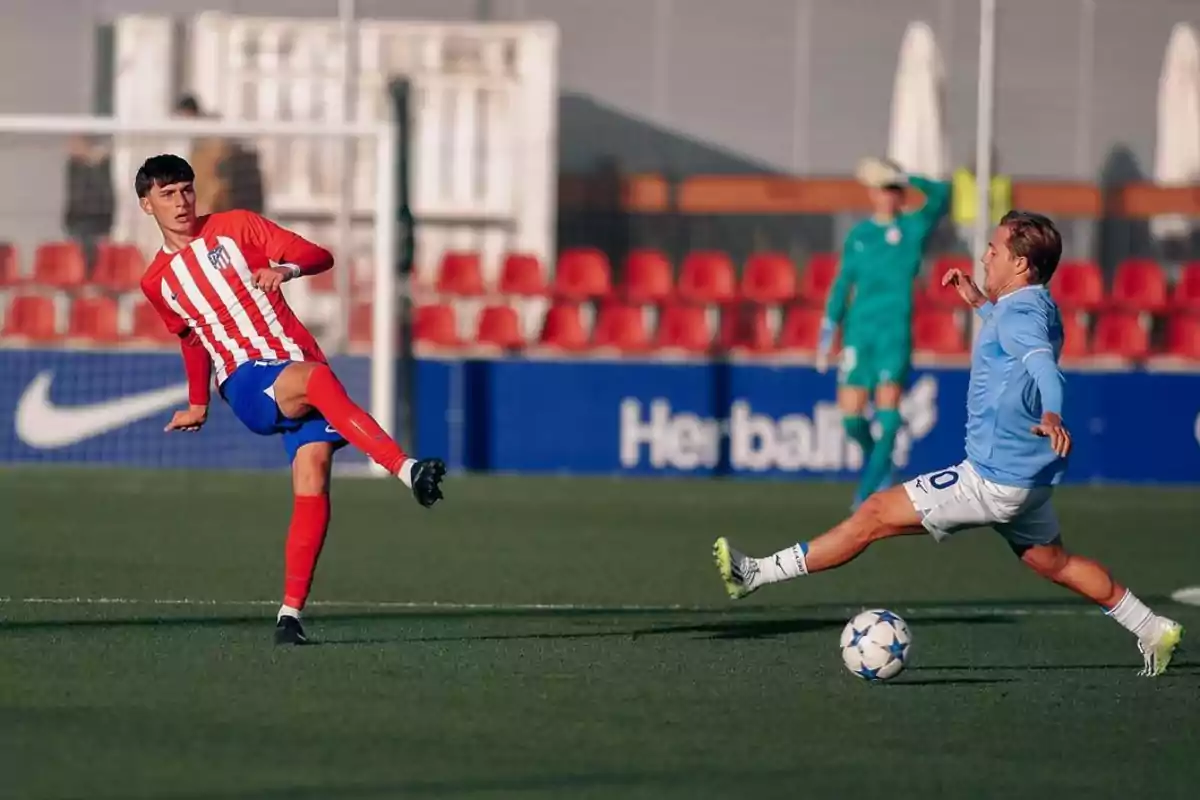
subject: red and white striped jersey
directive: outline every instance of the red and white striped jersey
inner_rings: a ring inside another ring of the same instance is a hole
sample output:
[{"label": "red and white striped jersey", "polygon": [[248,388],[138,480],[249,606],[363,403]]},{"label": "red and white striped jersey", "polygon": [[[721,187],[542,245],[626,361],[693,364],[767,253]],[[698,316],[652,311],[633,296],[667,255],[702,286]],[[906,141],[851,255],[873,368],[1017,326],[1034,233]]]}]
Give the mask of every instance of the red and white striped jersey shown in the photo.
[{"label": "red and white striped jersey", "polygon": [[329,264],[333,260],[327,251],[253,212],[238,210],[208,215],[197,220],[195,238],[179,252],[159,251],[140,282],[144,293],[174,335],[192,330],[212,359],[218,385],[248,360],[326,361],[314,337],[297,318],[280,291],[267,294],[252,285],[252,274],[275,264],[295,264],[302,268]]}]

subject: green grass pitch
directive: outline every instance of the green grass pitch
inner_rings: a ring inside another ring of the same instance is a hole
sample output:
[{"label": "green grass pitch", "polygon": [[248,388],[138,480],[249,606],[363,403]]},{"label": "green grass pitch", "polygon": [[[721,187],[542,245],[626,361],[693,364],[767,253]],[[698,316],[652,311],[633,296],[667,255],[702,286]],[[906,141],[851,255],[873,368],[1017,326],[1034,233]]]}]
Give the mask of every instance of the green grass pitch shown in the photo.
[{"label": "green grass pitch", "polygon": [[[1171,673],[1155,682],[1138,678],[1135,642],[1112,621],[1023,570],[996,535],[979,530],[938,546],[923,536],[883,543],[843,570],[769,588],[738,604],[726,601],[709,556],[712,539],[724,533],[751,552],[769,552],[818,532],[844,515],[851,489],[840,485],[471,477],[449,481],[446,504],[426,513],[391,482],[341,479],[334,491],[334,521],[307,620],[318,646],[280,650],[270,644],[289,503],[286,475],[34,469],[0,471],[0,765],[0,797],[111,800],[365,799],[414,797],[659,798],[731,797],[1196,798],[1200,784],[1200,609],[1171,602],[1171,591],[1200,584],[1200,494],[1194,490],[1071,488],[1056,500],[1069,543],[1105,561],[1146,600],[1191,628]],[[843,670],[837,646],[839,630],[855,609],[883,605],[906,616],[914,632],[913,664],[887,685],[866,685]]]}]

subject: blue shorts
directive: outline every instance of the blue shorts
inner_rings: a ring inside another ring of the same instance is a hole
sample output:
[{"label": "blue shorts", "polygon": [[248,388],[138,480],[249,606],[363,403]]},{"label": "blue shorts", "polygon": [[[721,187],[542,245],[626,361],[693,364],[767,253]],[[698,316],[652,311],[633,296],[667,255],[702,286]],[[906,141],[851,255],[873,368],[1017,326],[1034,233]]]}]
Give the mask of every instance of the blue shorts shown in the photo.
[{"label": "blue shorts", "polygon": [[301,446],[315,442],[330,442],[337,449],[347,444],[346,440],[329,425],[322,415],[315,411],[298,420],[284,417],[275,400],[273,386],[281,371],[293,362],[285,360],[261,360],[247,362],[238,367],[221,385],[220,393],[239,420],[254,433],[265,436],[282,434],[284,446],[290,461],[294,460],[296,453]]}]

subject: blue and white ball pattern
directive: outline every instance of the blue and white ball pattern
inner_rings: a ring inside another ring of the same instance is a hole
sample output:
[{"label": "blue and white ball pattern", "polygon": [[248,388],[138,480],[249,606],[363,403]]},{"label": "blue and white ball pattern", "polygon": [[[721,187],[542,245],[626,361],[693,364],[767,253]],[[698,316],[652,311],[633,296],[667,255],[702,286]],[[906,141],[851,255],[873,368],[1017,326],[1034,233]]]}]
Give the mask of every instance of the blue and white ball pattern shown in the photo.
[{"label": "blue and white ball pattern", "polygon": [[869,681],[882,681],[890,679],[902,672],[909,658],[912,638],[908,625],[901,617],[887,610],[874,609],[861,612],[845,626],[840,639],[843,659],[847,669],[859,677]]}]

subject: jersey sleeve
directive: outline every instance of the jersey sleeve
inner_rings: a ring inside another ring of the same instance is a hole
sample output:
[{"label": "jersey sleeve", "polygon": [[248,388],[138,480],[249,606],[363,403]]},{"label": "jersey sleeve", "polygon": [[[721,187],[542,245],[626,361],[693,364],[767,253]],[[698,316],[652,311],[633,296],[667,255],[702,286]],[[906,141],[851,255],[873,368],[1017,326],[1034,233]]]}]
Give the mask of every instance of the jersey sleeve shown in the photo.
[{"label": "jersey sleeve", "polygon": [[210,390],[212,370],[212,362],[209,354],[194,331],[190,331],[180,339],[181,353],[184,365],[188,388],[189,405],[208,405],[210,400]]},{"label": "jersey sleeve", "polygon": [[143,294],[158,313],[169,331],[180,338],[181,353],[187,378],[189,405],[208,405],[210,398],[210,387],[212,366],[210,357],[195,331],[191,330],[187,322],[167,304],[161,292],[161,283],[156,291],[155,284],[142,282]]},{"label": "jersey sleeve", "polygon": [[951,193],[951,183],[932,180],[918,176],[910,176],[909,184],[921,191],[925,198],[923,206],[912,214],[918,230],[918,235],[924,240],[936,227],[939,221],[948,209]]},{"label": "jersey sleeve", "polygon": [[297,266],[302,275],[315,275],[330,269],[333,265],[333,256],[329,251],[284,228],[260,215],[249,211],[239,212],[238,225],[247,242],[260,248],[271,261],[283,266]]},{"label": "jersey sleeve", "polygon": [[855,283],[855,263],[852,255],[855,238],[855,230],[851,230],[844,243],[836,278],[831,286],[824,313],[825,319],[834,324],[840,324],[845,314],[850,293]]},{"label": "jersey sleeve", "polygon": [[998,330],[1001,347],[1010,356],[1019,360],[1026,371],[1034,380],[1038,388],[1044,410],[1057,414],[1062,414],[1065,381],[1056,361],[1053,344],[1050,339],[1048,322],[1044,315],[1031,308],[1018,307],[1006,314],[1000,321]]}]

